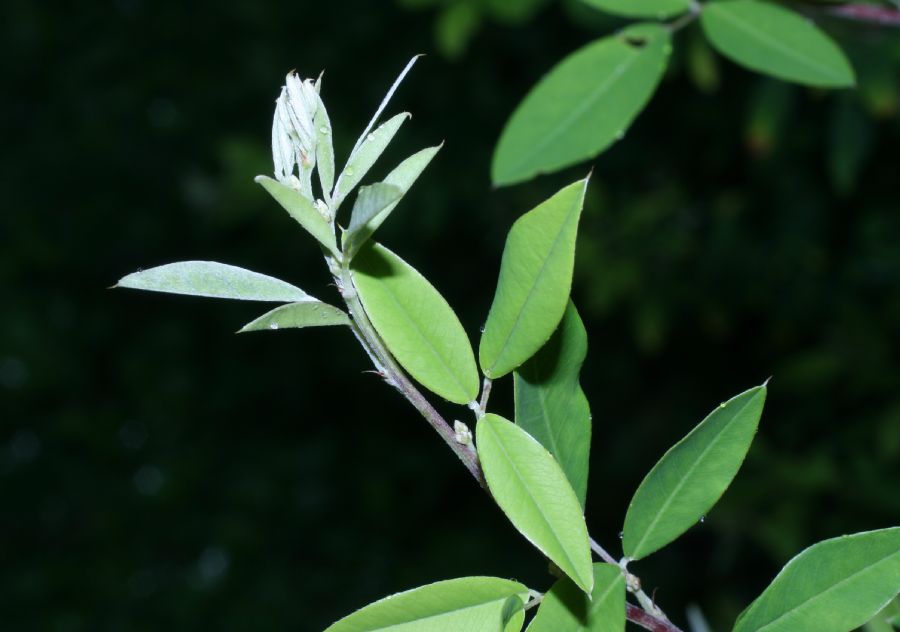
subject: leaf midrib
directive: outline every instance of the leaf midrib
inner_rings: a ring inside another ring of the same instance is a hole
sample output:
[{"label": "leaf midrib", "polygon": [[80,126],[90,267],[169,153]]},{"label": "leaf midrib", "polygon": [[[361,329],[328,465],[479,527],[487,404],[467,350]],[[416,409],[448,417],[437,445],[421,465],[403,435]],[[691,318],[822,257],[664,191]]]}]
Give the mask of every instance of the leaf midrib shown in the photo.
[{"label": "leaf midrib", "polygon": [[757,628],[755,632],[762,632],[774,625],[780,620],[818,600],[825,596],[861,575],[871,570],[895,556],[900,556],[900,552],[894,552],[886,555],[875,562],[855,572],[834,584],[825,590],[805,600],[772,620],[761,627]]},{"label": "leaf midrib", "polygon": [[523,164],[527,164],[532,158],[570,129],[577,119],[581,117],[587,110],[594,106],[595,102],[612,89],[619,79],[625,76],[627,71],[641,56],[641,52],[634,53],[629,47],[627,51],[633,53],[622,62],[613,68],[612,76],[600,84],[575,108],[569,114],[559,125],[555,134],[548,134],[539,142],[532,147],[531,151],[524,153],[520,159],[514,164],[514,168],[507,169],[507,171],[518,172]]},{"label": "leaf midrib", "polygon": [[533,496],[520,471],[512,459],[505,447],[498,433],[488,425],[488,430],[494,434],[496,445],[503,454],[509,464],[521,486],[526,492],[526,496],[531,503],[535,508],[546,526],[554,536],[561,549],[563,555],[573,571],[577,571],[577,567],[572,560],[557,533],[547,518],[540,505]]},{"label": "leaf midrib", "polygon": [[512,593],[504,597],[491,599],[478,603],[459,608],[455,608],[420,617],[394,623],[382,627],[368,628],[363,632],[379,632],[389,630],[398,626],[427,621],[432,619],[481,607],[500,601],[504,601],[518,593]]},{"label": "leaf midrib", "polygon": [[658,523],[661,517],[667,510],[669,506],[696,469],[705,458],[708,453],[719,441],[733,422],[750,404],[755,398],[757,394],[754,394],[734,415],[732,419],[714,438],[704,449],[699,456],[691,465],[681,479],[676,485],[672,492],[666,499],[651,523],[645,531],[641,539],[633,549],[638,552],[650,534]]},{"label": "leaf midrib", "polygon": [[738,29],[751,36],[755,36],[761,41],[782,53],[786,56],[815,71],[835,82],[840,81],[842,77],[834,74],[828,66],[824,66],[817,64],[811,59],[798,54],[790,48],[785,46],[777,39],[770,37],[766,32],[756,29],[753,25],[748,23],[729,13],[728,9],[720,6],[717,10],[719,17],[728,22]]}]

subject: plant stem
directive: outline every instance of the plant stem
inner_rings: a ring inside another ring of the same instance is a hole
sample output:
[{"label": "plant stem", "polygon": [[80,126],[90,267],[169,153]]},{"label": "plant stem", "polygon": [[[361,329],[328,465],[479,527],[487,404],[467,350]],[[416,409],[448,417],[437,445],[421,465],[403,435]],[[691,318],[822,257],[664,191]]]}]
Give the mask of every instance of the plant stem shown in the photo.
[{"label": "plant stem", "polygon": [[619,564],[603,547],[592,538],[589,538],[590,546],[593,551],[602,559],[606,562],[618,566]]},{"label": "plant stem", "polygon": [[[454,429],[433,407],[407,376],[384,345],[370,321],[360,300],[345,258],[339,276],[335,273],[335,280],[351,316],[351,329],[378,370],[389,384],[398,390],[419,412],[436,431],[463,463],[481,487],[490,494],[477,454],[467,446],[456,442]],[[626,619],[652,632],[683,632],[667,620],[631,604],[626,604]],[[597,542],[591,539],[591,548],[607,562],[618,564]],[[485,394],[490,392],[491,380],[485,380],[482,401],[482,411],[487,402]],[[651,606],[660,614],[659,608]]]},{"label": "plant stem", "polygon": [[884,26],[900,27],[900,8],[882,7],[876,5],[849,3],[830,7],[822,9],[827,13],[834,16],[877,25]]}]

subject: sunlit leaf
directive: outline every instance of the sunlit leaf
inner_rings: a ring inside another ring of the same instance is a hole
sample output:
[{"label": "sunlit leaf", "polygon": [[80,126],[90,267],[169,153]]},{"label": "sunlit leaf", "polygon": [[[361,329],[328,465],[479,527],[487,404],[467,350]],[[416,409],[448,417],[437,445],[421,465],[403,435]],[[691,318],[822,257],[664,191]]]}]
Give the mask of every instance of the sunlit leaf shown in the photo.
[{"label": "sunlit leaf", "polygon": [[119,287],[152,291],[207,297],[270,302],[291,302],[316,300],[297,287],[275,278],[234,266],[215,262],[203,261],[186,261],[159,266],[127,275],[118,282],[115,287]]},{"label": "sunlit leaf", "polygon": [[493,156],[492,179],[495,185],[507,185],[527,180],[540,173],[552,172],[595,156],[622,137],[653,94],[666,67],[671,48],[669,31],[659,24],[641,24],[629,27],[616,34],[591,43],[562,60],[535,86],[513,113],[502,133]]},{"label": "sunlit leaf", "polygon": [[516,221],[509,232],[502,257],[497,288],[480,343],[479,360],[485,375],[492,378],[501,377],[519,366],[547,342],[563,316],[571,287],[577,229],[587,184],[587,178],[569,185]]},{"label": "sunlit leaf", "polygon": [[837,88],[853,86],[855,82],[854,71],[841,49],[808,19],[778,5],[757,0],[723,0],[705,4],[701,16],[703,29],[713,46],[721,53],[735,62],[748,68],[784,80],[812,86]]},{"label": "sunlit leaf", "polygon": [[510,620],[516,621],[517,615],[508,606],[510,597],[521,600],[527,597],[528,589],[517,582],[491,577],[468,577],[434,583],[388,597],[364,607],[332,625],[324,632],[502,632]]},{"label": "sunlit leaf", "polygon": [[353,279],[365,309],[376,330],[399,363],[422,385],[448,400],[457,403],[464,404],[477,399],[479,387],[478,372],[470,342],[460,322],[450,306],[440,294],[421,274],[395,254],[379,244],[368,242],[352,262]]},{"label": "sunlit leaf", "polygon": [[338,178],[333,197],[333,206],[336,208],[362,179],[384,151],[401,126],[411,116],[404,112],[393,117],[367,134],[358,147],[350,157],[346,166]]},{"label": "sunlit leaf", "polygon": [[337,254],[337,248],[333,228],[313,203],[298,191],[266,176],[257,176],[255,180],[264,187],[281,206],[305,229],[333,254]]},{"label": "sunlit leaf", "polygon": [[888,604],[900,591],[900,526],[830,539],[814,545],[799,554],[785,566],[765,591],[740,616],[734,627],[734,632],[847,632],[859,627]]},{"label": "sunlit leaf", "polygon": [[332,133],[332,128],[328,114],[323,102],[320,97],[314,120],[315,132],[317,136],[316,153],[316,166],[322,191],[326,199],[330,197],[333,187],[335,170]]},{"label": "sunlit leaf", "polygon": [[488,414],[479,420],[476,428],[477,450],[491,494],[512,523],[528,540],[551,560],[583,591],[590,592],[593,586],[591,555],[587,531],[580,504],[565,475],[553,457],[539,442],[513,423],[496,415]]},{"label": "sunlit leaf", "polygon": [[626,592],[625,579],[621,569],[617,566],[603,563],[593,565],[594,585],[590,598],[568,579],[561,579],[545,594],[535,617],[527,628],[527,632],[623,632],[625,628],[625,602]]},{"label": "sunlit leaf", "polygon": [[514,373],[515,422],[543,445],[556,458],[584,507],[586,498],[591,434],[591,416],[588,402],[579,382],[579,374],[587,352],[587,335],[576,308],[570,301],[562,320],[550,340]]},{"label": "sunlit leaf", "polygon": [[749,390],[720,405],[686,436],[666,453],[653,468],[640,485],[631,502],[626,515],[623,533],[623,550],[626,556],[635,560],[643,558],[671,542],[699,521],[715,504],[730,484],[742,464],[755,435],[768,389],[764,385]]}]

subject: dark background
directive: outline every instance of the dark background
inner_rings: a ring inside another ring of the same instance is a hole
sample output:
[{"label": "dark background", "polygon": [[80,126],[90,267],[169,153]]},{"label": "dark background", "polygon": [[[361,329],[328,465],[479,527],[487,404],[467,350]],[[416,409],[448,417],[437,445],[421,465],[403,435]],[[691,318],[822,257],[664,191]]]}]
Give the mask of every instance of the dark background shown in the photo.
[{"label": "dark background", "polygon": [[[181,259],[216,259],[284,278],[325,300],[337,301],[315,245],[255,183],[252,176],[270,172],[269,135],[274,99],[288,69],[310,77],[327,68],[322,91],[333,121],[339,164],[403,63],[414,53],[426,52],[388,110],[414,113],[369,179],[379,178],[409,153],[445,139],[446,145],[380,235],[428,276],[456,308],[474,341],[492,297],[503,239],[513,219],[589,169],[588,164],[511,189],[490,190],[490,153],[504,121],[529,87],[562,56],[619,24],[608,17],[551,2],[511,20],[499,2],[191,2],[132,0],[76,3],[5,0],[0,25],[3,54],[0,250],[0,416],[0,627],[10,630],[317,630],[380,596],[435,580],[479,573],[517,578],[540,590],[550,585],[545,563],[510,526],[411,407],[366,371],[368,361],[345,329],[231,335],[268,306],[105,290],[126,272]],[[592,533],[618,555],[617,538],[630,495],[657,458],[719,402],[774,375],[760,432],[740,476],[707,519],[678,542],[633,568],[678,623],[692,602],[722,631],[792,555],[821,538],[897,524],[900,508],[900,262],[898,31],[824,22],[851,55],[860,77],[859,90],[827,94],[765,80],[709,55],[695,26],[678,35],[671,72],[626,139],[596,159],[580,236],[574,295],[588,326],[592,349],[582,379],[594,413],[594,439],[587,519]],[[510,388],[500,383],[492,403],[498,412],[510,412]],[[469,420],[469,412],[444,406],[448,416]]]}]

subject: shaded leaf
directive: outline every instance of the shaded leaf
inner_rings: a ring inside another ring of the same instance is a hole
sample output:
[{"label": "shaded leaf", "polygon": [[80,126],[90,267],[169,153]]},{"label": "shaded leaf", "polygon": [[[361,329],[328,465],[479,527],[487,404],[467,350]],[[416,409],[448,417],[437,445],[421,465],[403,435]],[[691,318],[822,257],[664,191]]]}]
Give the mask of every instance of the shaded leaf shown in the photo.
[{"label": "shaded leaf", "polygon": [[271,330],[337,325],[349,325],[348,316],[341,310],[328,304],[315,300],[298,302],[280,306],[255,319],[240,329],[238,333],[254,331]]},{"label": "shaded leaf", "polygon": [[485,375],[492,378],[501,377],[519,366],[547,342],[563,316],[571,287],[577,229],[588,179],[584,179],[569,185],[516,221],[509,232],[503,253],[497,287],[480,343],[479,360]]},{"label": "shaded leaf", "polygon": [[854,71],[841,49],[829,37],[806,18],[778,5],[757,0],[724,0],[704,5],[701,15],[702,27],[711,44],[721,53],[733,61],[752,70],[784,80],[811,86],[836,88],[853,86],[855,82]]},{"label": "shaded leaf", "polygon": [[395,254],[380,244],[368,242],[352,262],[353,279],[365,309],[372,323],[392,354],[410,375],[428,389],[454,403],[465,404],[478,398],[479,377],[472,349],[464,329],[450,306],[440,294],[421,274]]},{"label": "shaded leaf", "polygon": [[540,173],[552,172],[595,156],[624,135],[628,127],[652,96],[666,67],[671,48],[669,32],[660,24],[642,24],[629,27],[617,34],[591,43],[562,60],[531,90],[509,119],[498,142],[492,161],[492,180],[495,185],[507,185],[527,180]]},{"label": "shaded leaf", "polygon": [[389,207],[396,204],[403,195],[403,190],[394,185],[385,183],[377,183],[370,186],[361,186],[352,210],[350,223],[347,231],[344,236],[345,250],[352,255],[365,241],[372,232],[362,230],[374,217]]},{"label": "shaded leaf", "polygon": [[355,612],[327,628],[326,632],[377,632],[381,631],[400,632],[501,632],[510,620],[507,601],[510,597],[522,598],[527,595],[527,588],[517,582],[491,577],[469,577],[438,582],[394,595],[373,603]]},{"label": "shaded leaf", "polygon": [[493,414],[487,414],[479,420],[476,428],[477,450],[491,494],[515,527],[584,591],[589,593],[594,585],[588,536],[580,504],[565,475],[550,453],[536,440],[512,422]]},{"label": "shaded leaf", "polygon": [[889,603],[900,592],[900,526],[830,539],[811,546],[790,561],[762,594],[739,618],[733,632],[848,632],[864,623]]},{"label": "shaded leaf", "polygon": [[515,422],[543,445],[556,459],[565,473],[583,508],[586,500],[591,435],[591,416],[588,402],[579,382],[579,374],[587,352],[587,335],[574,304],[570,301],[562,320],[550,340],[514,373]]},{"label": "shaded leaf", "polygon": [[749,390],[720,405],[686,436],[666,453],[645,478],[632,499],[626,515],[623,533],[623,550],[626,556],[635,560],[643,558],[671,542],[699,521],[715,504],[730,484],[743,462],[757,429],[767,392],[764,385]]},{"label": "shaded leaf", "polygon": [[215,262],[203,261],[184,261],[160,266],[130,274],[122,278],[114,287],[119,287],[152,291],[207,297],[257,301],[288,302],[316,300],[297,287],[275,278],[234,266]]},{"label": "shaded leaf", "polygon": [[607,12],[626,17],[637,18],[650,18],[663,19],[672,17],[685,12],[690,8],[690,0],[581,0],[586,4]]},{"label": "shaded leaf", "polygon": [[[411,187],[443,145],[423,149],[404,160],[384,179],[383,183],[397,186],[402,190],[404,195]],[[396,206],[396,202],[387,207],[368,222],[367,230],[374,232],[387,218]]]},{"label": "shaded leaf", "polygon": [[333,229],[330,223],[309,199],[305,197],[298,191],[266,176],[256,176],[255,181],[262,185],[283,208],[314,237],[333,254],[337,255],[337,248]]},{"label": "shaded leaf", "polygon": [[624,576],[619,566],[603,563],[598,563],[593,565],[594,585],[590,598],[568,579],[561,579],[545,594],[537,613],[526,632],[623,632],[625,628],[625,607],[626,589]]}]

